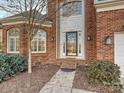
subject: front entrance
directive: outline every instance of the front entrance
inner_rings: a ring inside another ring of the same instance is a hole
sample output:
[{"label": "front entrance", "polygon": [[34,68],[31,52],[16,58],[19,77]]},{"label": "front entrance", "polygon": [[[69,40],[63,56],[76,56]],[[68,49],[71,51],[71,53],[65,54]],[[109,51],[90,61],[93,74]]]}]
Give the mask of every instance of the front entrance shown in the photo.
[{"label": "front entrance", "polygon": [[[57,51],[56,50],[57,54],[56,57],[59,58],[70,58],[74,59],[72,58],[78,59],[85,60],[85,26],[86,28],[85,23],[85,4],[84,0],[80,1],[82,2],[76,2],[70,1],[70,3],[67,3],[69,2],[66,2],[60,3],[60,8],[62,4],[62,7],[59,14],[60,14],[60,17],[57,17],[58,25],[57,23],[57,28],[58,28],[56,33],[57,37],[56,41]],[[74,5],[80,6],[78,7],[73,7],[73,9],[70,9],[70,5],[70,4],[71,3],[75,3]],[[78,14],[76,10],[78,10],[75,8],[80,8],[78,12]],[[66,13],[67,12],[65,15],[65,9],[67,10]],[[70,10],[73,10],[72,13],[69,12],[71,11]],[[77,3],[80,3],[80,5],[77,5]]]},{"label": "front entrance", "polygon": [[78,44],[77,46],[78,43],[76,42],[78,41],[77,38],[77,32],[67,32],[66,35],[66,56],[77,56],[78,55],[77,52],[78,51],[77,48]]},{"label": "front entrance", "polygon": [[71,58],[84,59],[84,50],[85,52],[84,48],[85,50],[84,45],[84,35],[82,31],[66,31],[68,32],[64,32],[60,33],[60,52],[57,52],[60,54],[60,58]]}]

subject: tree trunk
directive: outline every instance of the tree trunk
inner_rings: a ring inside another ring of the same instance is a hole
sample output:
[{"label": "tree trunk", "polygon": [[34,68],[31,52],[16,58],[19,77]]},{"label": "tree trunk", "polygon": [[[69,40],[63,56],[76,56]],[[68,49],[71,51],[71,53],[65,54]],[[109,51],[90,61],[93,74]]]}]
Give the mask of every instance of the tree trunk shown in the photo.
[{"label": "tree trunk", "polygon": [[32,68],[31,55],[31,48],[30,39],[28,42],[28,73],[32,73]]}]

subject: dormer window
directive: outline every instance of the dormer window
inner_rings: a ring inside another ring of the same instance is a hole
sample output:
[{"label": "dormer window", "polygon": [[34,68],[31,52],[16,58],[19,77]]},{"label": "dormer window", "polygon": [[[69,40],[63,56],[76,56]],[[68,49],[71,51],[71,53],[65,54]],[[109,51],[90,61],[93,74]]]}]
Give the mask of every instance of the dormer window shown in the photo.
[{"label": "dormer window", "polygon": [[82,2],[80,1],[72,1],[74,2],[70,2],[63,4],[61,8],[60,9],[60,15],[64,17],[73,16],[78,15],[82,15]]}]

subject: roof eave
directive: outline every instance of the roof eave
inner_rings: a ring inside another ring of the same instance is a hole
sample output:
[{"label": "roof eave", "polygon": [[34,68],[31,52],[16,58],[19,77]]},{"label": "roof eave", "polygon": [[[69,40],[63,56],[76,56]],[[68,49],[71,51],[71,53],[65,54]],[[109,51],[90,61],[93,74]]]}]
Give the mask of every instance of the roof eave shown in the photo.
[{"label": "roof eave", "polygon": [[115,10],[124,8],[124,1],[122,0],[118,1],[116,1],[103,3],[95,4],[96,11],[99,12],[113,10]]},{"label": "roof eave", "polygon": [[[4,26],[13,25],[26,24],[26,22],[24,21],[18,21],[14,22],[5,22],[1,24]],[[39,23],[35,23],[35,25],[41,25],[43,27],[52,27],[52,23],[45,23],[41,24]]]}]

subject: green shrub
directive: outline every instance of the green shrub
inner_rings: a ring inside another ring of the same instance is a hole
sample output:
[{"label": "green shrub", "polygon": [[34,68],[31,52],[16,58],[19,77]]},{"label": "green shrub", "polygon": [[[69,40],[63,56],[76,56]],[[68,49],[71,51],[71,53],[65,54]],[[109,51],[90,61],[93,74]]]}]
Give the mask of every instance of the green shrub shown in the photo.
[{"label": "green shrub", "polygon": [[0,82],[5,78],[9,77],[9,73],[11,73],[10,65],[8,64],[7,60],[7,56],[6,56],[2,54],[0,54]]},{"label": "green shrub", "polygon": [[14,70],[12,69],[13,67],[13,63],[15,62],[12,62],[12,59],[16,56],[14,55],[6,55],[6,63],[8,63],[8,65],[9,65],[11,70],[9,74],[11,76],[15,75],[16,74]]},{"label": "green shrub", "polygon": [[100,83],[110,88],[114,90],[120,91],[120,90],[122,87],[120,83],[120,72],[119,68],[120,70],[119,66],[116,66],[118,65],[111,63],[113,62],[105,61],[98,61],[91,63],[88,67],[87,65],[86,72],[89,79],[92,84],[98,84]]},{"label": "green shrub", "polygon": [[3,79],[4,80],[9,77],[14,75],[18,72],[21,72],[27,69],[27,61],[25,57],[21,55],[6,55],[0,54],[0,83]]},{"label": "green shrub", "polygon": [[12,57],[10,64],[11,62],[11,68],[15,73],[20,72],[21,72],[27,69],[28,63],[27,65],[27,61],[25,57],[21,55],[14,55],[16,56]]},{"label": "green shrub", "polygon": [[6,55],[2,54],[0,54],[0,62],[5,62],[6,60]]}]

